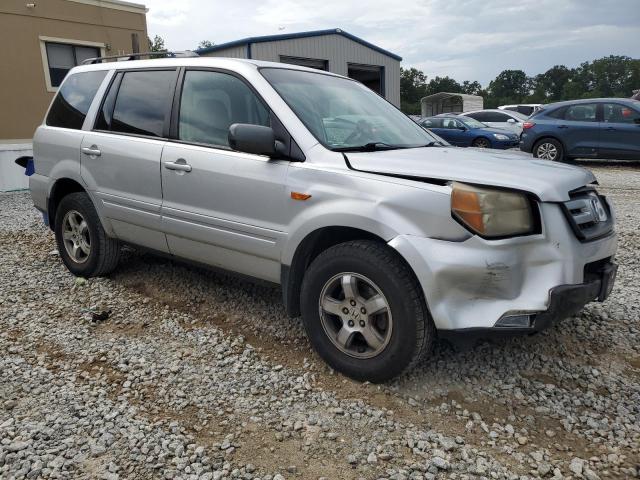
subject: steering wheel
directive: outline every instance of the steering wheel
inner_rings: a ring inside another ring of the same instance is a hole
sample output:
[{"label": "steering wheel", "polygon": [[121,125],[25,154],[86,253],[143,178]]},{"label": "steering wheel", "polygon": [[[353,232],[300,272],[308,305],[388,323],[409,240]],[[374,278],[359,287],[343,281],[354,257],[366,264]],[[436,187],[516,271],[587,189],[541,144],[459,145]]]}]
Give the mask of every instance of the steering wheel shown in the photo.
[{"label": "steering wheel", "polygon": [[363,119],[362,119],[357,122],[354,130],[345,140],[344,144],[364,144],[374,139],[374,135],[373,129],[370,123]]}]

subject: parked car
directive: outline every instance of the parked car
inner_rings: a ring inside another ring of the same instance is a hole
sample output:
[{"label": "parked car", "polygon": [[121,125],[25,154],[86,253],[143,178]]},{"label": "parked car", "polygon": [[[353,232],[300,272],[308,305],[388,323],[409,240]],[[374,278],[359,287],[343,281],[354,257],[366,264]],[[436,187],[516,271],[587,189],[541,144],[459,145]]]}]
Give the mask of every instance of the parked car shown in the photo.
[{"label": "parked car", "polygon": [[292,317],[300,315],[312,346],[333,368],[356,379],[380,382],[395,376],[416,363],[430,351],[435,337],[453,338],[460,335],[531,334],[577,312],[586,303],[607,298],[614,282],[616,242],[613,214],[607,199],[596,192],[594,175],[581,168],[525,159],[520,154],[443,147],[438,139],[358,81],[325,72],[286,64],[222,58],[170,58],[93,64],[73,68],[63,82],[33,140],[35,172],[30,178],[31,197],[55,234],[61,259],[72,274],[84,277],[106,275],[117,267],[121,244],[128,244],[281,284],[284,306]]},{"label": "parked car", "polygon": [[640,101],[623,98],[606,98],[604,99],[590,99],[562,102],[547,105],[532,116],[524,125],[520,147],[523,151],[532,153],[535,157],[551,160],[563,160],[573,158],[625,159],[640,160]]},{"label": "parked car", "polygon": [[493,148],[500,149],[513,148],[519,146],[519,136],[509,131],[490,127],[472,118],[462,115],[450,116],[438,116],[425,118],[420,124],[445,140],[452,145],[464,147]]},{"label": "parked car", "polygon": [[544,104],[514,104],[510,105],[503,105],[498,107],[498,109],[503,110],[512,111],[520,113],[528,117],[541,108]]},{"label": "parked car", "polygon": [[524,122],[526,121],[528,117],[520,113],[511,111],[504,111],[496,109],[486,109],[467,112],[464,113],[465,116],[472,118],[489,126],[508,130],[519,135],[522,131]]}]

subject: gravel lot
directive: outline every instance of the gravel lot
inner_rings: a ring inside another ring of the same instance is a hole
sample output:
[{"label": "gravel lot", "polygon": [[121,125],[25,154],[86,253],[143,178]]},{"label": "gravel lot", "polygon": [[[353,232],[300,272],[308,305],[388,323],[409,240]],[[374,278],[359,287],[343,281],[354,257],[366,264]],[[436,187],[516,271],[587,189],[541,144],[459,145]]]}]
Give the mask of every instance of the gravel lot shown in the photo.
[{"label": "gravel lot", "polygon": [[[412,373],[384,386],[356,383],[330,371],[310,349],[299,322],[286,318],[277,289],[129,250],[111,278],[83,280],[72,277],[59,261],[52,233],[44,227],[27,194],[0,194],[0,478],[88,478],[313,479],[554,478],[638,478],[640,464],[640,168],[596,166],[591,166],[617,209],[620,240],[618,282],[608,302],[589,305],[581,314],[537,336],[483,344],[462,353],[440,343],[432,357]],[[111,310],[108,320],[93,319],[94,313]]]}]

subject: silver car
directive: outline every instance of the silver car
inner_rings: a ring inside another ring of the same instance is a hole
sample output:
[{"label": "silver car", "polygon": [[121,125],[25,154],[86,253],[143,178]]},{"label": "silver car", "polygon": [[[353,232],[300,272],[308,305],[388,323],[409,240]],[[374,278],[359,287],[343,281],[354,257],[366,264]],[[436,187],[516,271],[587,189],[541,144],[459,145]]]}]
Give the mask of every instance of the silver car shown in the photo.
[{"label": "silver car", "polygon": [[31,195],[55,235],[63,262],[74,275],[86,277],[107,275],[117,267],[121,245],[129,244],[280,284],[286,309],[291,316],[301,315],[312,346],[332,367],[355,379],[381,382],[400,374],[430,352],[435,338],[465,338],[506,334],[531,334],[579,311],[588,302],[608,297],[617,271],[613,260],[617,244],[611,204],[595,190],[596,178],[586,169],[505,153],[453,148],[419,126],[393,106],[357,81],[325,72],[282,64],[223,58],[176,58],[99,63],[74,68],[65,79],[34,139],[35,174],[30,177]]},{"label": "silver car", "polygon": [[483,123],[488,126],[508,130],[519,135],[523,132],[523,125],[527,120],[529,118],[525,115],[516,111],[496,109],[486,109],[484,110],[480,110],[465,112],[464,115],[475,119]]}]

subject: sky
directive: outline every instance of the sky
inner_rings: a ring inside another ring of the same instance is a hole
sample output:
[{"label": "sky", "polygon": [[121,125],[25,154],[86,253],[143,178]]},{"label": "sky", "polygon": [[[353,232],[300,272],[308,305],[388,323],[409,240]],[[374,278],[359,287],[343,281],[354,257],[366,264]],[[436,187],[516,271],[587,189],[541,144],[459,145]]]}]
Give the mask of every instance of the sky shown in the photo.
[{"label": "sky", "polygon": [[640,0],[372,0],[360,1],[338,0],[133,0],[148,6],[147,22],[149,34],[163,36],[167,48],[175,50],[195,49],[200,41],[209,40],[218,44],[247,37],[333,28],[339,28],[403,57],[402,66],[419,68],[430,78],[437,76],[449,76],[459,81],[478,80],[484,87],[504,69],[522,69],[529,75],[536,75],[559,63],[573,68],[583,62],[614,54],[640,58]]}]

